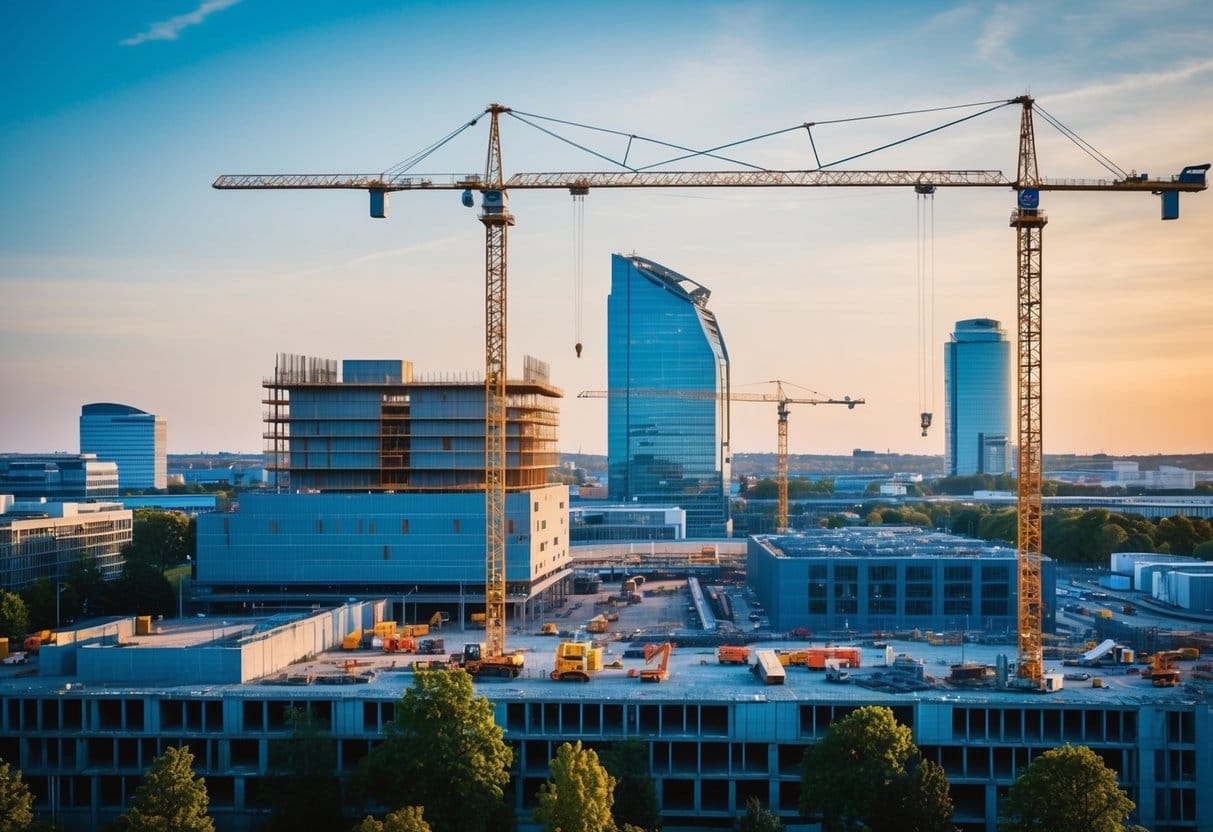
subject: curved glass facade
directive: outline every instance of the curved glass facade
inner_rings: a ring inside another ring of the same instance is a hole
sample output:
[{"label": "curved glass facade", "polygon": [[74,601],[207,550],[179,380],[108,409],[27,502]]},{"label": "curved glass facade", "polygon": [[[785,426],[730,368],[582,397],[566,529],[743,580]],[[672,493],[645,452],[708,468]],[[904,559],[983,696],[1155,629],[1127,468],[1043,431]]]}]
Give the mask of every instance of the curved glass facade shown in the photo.
[{"label": "curved glass facade", "polygon": [[730,532],[728,493],[731,470],[729,442],[729,368],[727,351],[714,314],[706,308],[710,290],[690,279],[643,257],[612,255],[612,284],[608,304],[608,425],[609,497],[612,501],[678,507],[686,511],[688,537],[719,537]]},{"label": "curved glass facade", "polygon": [[945,470],[949,475],[998,474],[1008,473],[1007,447],[1010,430],[1010,345],[999,322],[991,319],[970,319],[957,322],[951,340],[945,344],[946,449],[945,454]]}]

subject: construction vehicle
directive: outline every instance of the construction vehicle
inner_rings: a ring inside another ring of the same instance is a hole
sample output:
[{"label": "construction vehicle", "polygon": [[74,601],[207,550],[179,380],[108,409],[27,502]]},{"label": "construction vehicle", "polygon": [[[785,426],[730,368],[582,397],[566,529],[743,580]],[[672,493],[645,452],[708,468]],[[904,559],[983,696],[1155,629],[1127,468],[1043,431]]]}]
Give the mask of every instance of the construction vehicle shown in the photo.
[{"label": "construction vehicle", "polygon": [[382,639],[383,651],[386,653],[393,653],[397,652],[408,653],[412,653],[416,652],[416,642],[412,637],[403,635],[390,635]]},{"label": "construction vehicle", "polygon": [[660,683],[668,680],[668,662],[672,649],[672,643],[666,642],[659,645],[645,645],[644,652],[646,666],[655,659],[659,660],[655,667],[645,667],[639,671],[639,677],[642,682]]},{"label": "construction vehicle", "polygon": [[463,652],[454,656],[454,663],[474,677],[495,678],[518,678],[524,666],[523,657],[518,653],[504,654],[494,656],[488,655],[485,643],[466,643]]},{"label": "construction vehicle", "polygon": [[[1173,687],[1179,683],[1181,676],[1180,670],[1173,665],[1174,661],[1182,657],[1181,650],[1159,651],[1154,653],[1152,663],[1148,677],[1154,687]],[[1143,671],[1142,676],[1146,678],[1147,674]]]},{"label": "construction vehicle", "polygon": [[586,625],[586,632],[594,634],[602,634],[608,632],[609,628],[609,623],[605,615],[599,614],[588,621]]},{"label": "construction vehicle", "polygon": [[361,647],[363,635],[363,631],[358,629],[345,636],[342,641],[342,650],[355,650]]},{"label": "construction vehicle", "polygon": [[829,661],[837,661],[841,666],[856,667],[861,667],[861,649],[854,647],[821,647],[789,651],[784,651],[776,653],[777,660],[784,666],[803,666],[811,670],[826,670]]},{"label": "construction vehicle", "polygon": [[750,670],[766,685],[786,684],[786,674],[784,667],[774,650],[760,649],[755,652],[755,663]]},{"label": "construction vehicle", "polygon": [[825,672],[825,678],[827,682],[842,684],[850,682],[849,670],[837,659],[830,659],[826,661]]},{"label": "construction vehicle", "polygon": [[[823,187],[902,187],[920,192],[949,186],[1012,189],[1017,196],[1009,224],[1016,232],[1017,378],[1019,472],[1017,488],[1018,646],[1015,688],[1045,691],[1042,636],[1045,607],[1042,591],[1042,322],[1043,229],[1048,220],[1040,205],[1041,191],[1087,191],[1103,193],[1153,193],[1161,196],[1163,221],[1179,218],[1179,193],[1205,191],[1210,164],[1185,166],[1178,175],[1155,179],[1114,168],[1111,179],[1045,179],[1038,168],[1031,96],[1021,95],[910,138],[915,138],[1010,105],[1021,105],[1017,170],[1014,181],[995,170],[847,170],[816,160],[816,166],[796,171],[748,167],[742,170],[704,170],[634,169],[622,161],[612,161],[620,170],[597,172],[538,172],[504,177],[499,125],[501,116],[513,114],[510,107],[494,103],[484,109],[490,123],[484,173],[445,176],[415,174],[410,168],[479,121],[479,116],[435,143],[399,171],[364,174],[283,174],[221,175],[212,182],[215,189],[318,189],[367,190],[373,218],[387,218],[388,194],[403,191],[463,191],[463,204],[474,206],[473,190],[482,194],[479,218],[485,229],[485,451],[487,656],[504,654],[505,606],[506,477],[507,255],[508,228],[516,221],[507,206],[509,190],[532,189],[567,190],[575,200],[583,200],[590,188]],[[1088,146],[1046,112],[1046,119],[1085,150]],[[807,130],[815,158],[811,123],[794,127]],[[536,126],[523,114],[518,114],[520,123]]]},{"label": "construction vehicle", "polygon": [[1114,615],[1110,609],[1104,608],[1100,608],[1097,613],[1099,618],[1105,620],[1109,620],[1113,619]]},{"label": "construction vehicle", "polygon": [[558,644],[555,654],[555,664],[550,676],[553,680],[588,682],[593,674],[602,670],[603,666],[602,649],[587,642],[573,641],[566,641]]},{"label": "construction vehicle", "polygon": [[750,648],[745,646],[727,645],[720,645],[717,651],[718,660],[720,664],[748,664],[750,653]]},{"label": "construction vehicle", "polygon": [[30,654],[36,655],[42,646],[51,645],[56,643],[57,634],[50,630],[42,630],[26,636],[23,641],[23,650]]},{"label": "construction vehicle", "polygon": [[552,622],[547,622],[541,625],[540,634],[546,636],[548,635],[555,636],[559,635],[559,630],[557,625]]},{"label": "construction vehicle", "polygon": [[445,648],[444,639],[440,638],[422,638],[418,644],[417,653],[424,655],[440,655],[445,653]]},{"label": "construction vehicle", "polygon": [[[716,400],[734,402],[773,402],[777,404],[777,471],[778,503],[776,523],[776,532],[785,533],[788,527],[788,454],[787,449],[789,404],[832,404],[845,405],[850,409],[865,403],[865,399],[853,399],[848,396],[842,399],[826,398],[791,398],[785,394],[783,386],[786,382],[774,379],[775,393],[722,392],[685,390],[627,389],[619,394],[630,398],[667,397]],[[579,393],[578,398],[607,398],[612,394],[602,390],[587,390]],[[711,556],[711,563],[717,563],[717,552],[715,546],[703,546],[701,556]]]},{"label": "construction vehicle", "polygon": [[449,614],[442,611],[436,611],[431,616],[428,622],[428,626],[431,628],[440,628],[449,622]]}]

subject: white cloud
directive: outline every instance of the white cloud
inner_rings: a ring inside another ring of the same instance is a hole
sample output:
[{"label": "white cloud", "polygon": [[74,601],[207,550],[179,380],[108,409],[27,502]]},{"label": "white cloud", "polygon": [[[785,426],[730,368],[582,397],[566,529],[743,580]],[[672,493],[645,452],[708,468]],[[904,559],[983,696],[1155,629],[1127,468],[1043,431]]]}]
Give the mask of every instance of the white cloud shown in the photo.
[{"label": "white cloud", "polygon": [[121,41],[121,45],[134,46],[148,41],[163,40],[176,40],[183,29],[201,23],[212,14],[235,5],[240,0],[205,0],[197,8],[190,12],[153,24],[148,30]]}]

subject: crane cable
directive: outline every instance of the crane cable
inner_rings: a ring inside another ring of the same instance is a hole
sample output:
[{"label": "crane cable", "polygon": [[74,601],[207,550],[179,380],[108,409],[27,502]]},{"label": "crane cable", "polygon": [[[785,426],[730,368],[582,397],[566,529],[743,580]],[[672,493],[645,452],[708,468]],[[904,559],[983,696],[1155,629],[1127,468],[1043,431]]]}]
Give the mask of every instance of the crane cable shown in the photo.
[{"label": "crane cable", "polygon": [[573,309],[573,326],[576,357],[580,358],[583,350],[582,329],[583,318],[584,244],[585,192],[574,192],[572,196],[573,204]]},{"label": "crane cable", "polygon": [[916,188],[917,200],[917,279],[918,347],[918,395],[922,436],[926,437],[932,422],[935,400],[934,317],[934,186],[921,186]]}]

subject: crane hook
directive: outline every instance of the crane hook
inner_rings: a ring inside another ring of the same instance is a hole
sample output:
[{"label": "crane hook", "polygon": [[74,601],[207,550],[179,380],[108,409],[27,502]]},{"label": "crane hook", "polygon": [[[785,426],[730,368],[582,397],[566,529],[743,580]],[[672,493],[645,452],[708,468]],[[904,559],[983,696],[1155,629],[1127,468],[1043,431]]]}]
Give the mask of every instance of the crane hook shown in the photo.
[{"label": "crane hook", "polygon": [[577,342],[575,345],[576,356],[579,358],[581,357],[583,346],[581,342]]},{"label": "crane hook", "polygon": [[920,414],[921,420],[922,437],[926,437],[932,422],[932,412],[923,412]]}]

